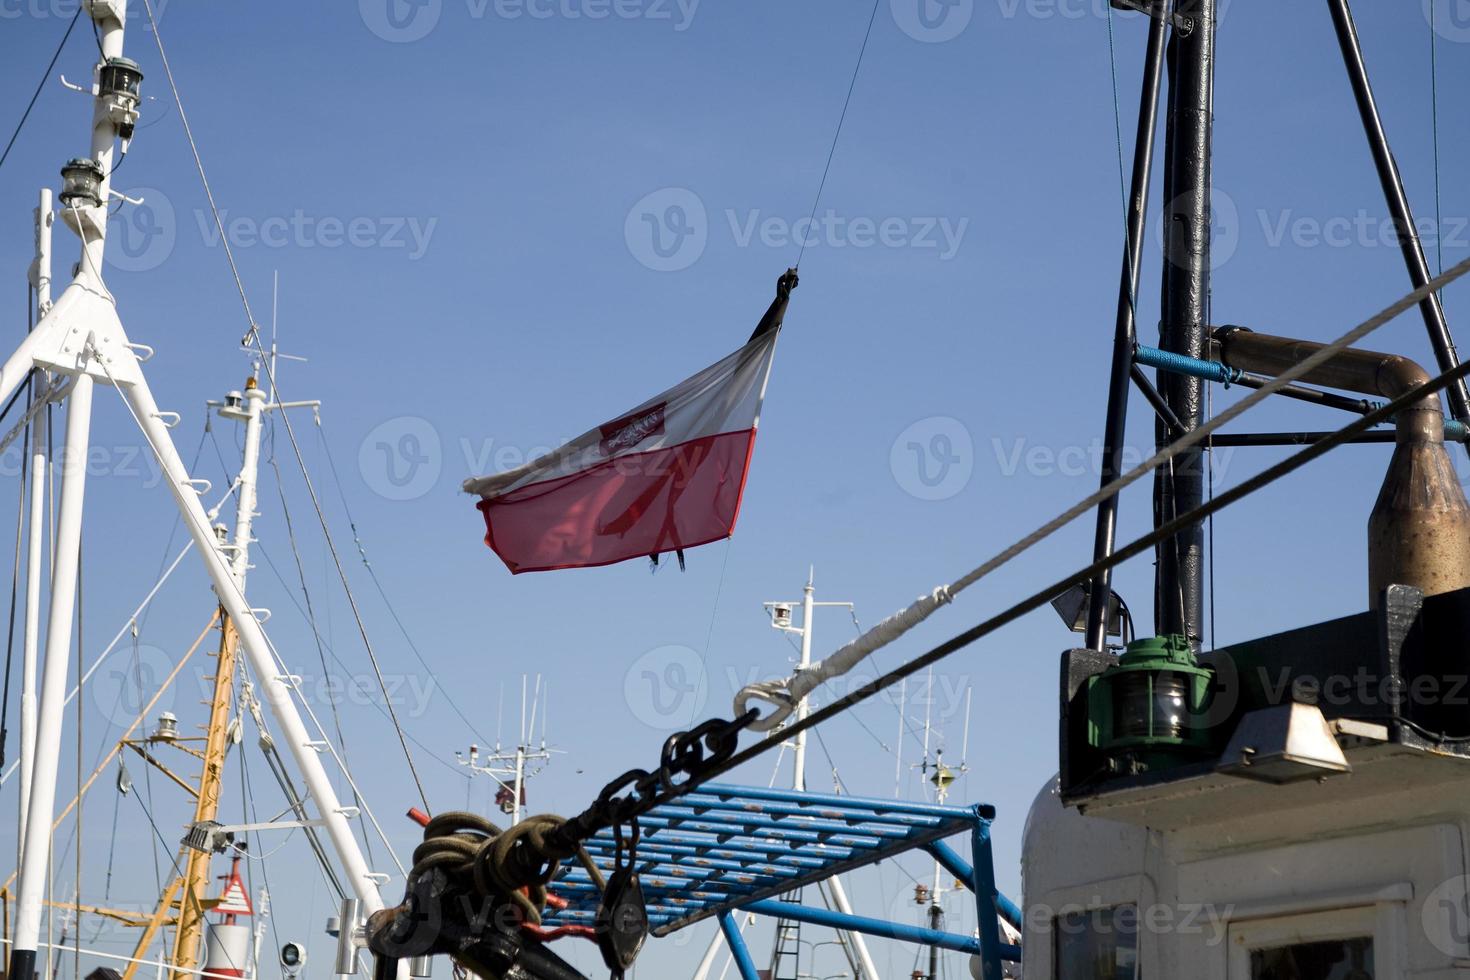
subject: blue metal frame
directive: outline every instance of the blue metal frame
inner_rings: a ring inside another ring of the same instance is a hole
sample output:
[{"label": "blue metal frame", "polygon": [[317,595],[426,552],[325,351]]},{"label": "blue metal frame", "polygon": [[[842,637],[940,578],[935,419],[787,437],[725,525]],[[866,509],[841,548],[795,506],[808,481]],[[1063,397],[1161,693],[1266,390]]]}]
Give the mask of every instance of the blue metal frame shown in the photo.
[{"label": "blue metal frame", "polygon": [[[1019,929],[1022,916],[1016,905],[995,890],[990,834],[995,809],[982,805],[965,807],[716,784],[709,784],[640,818],[641,839],[636,860],[654,936],[665,936],[707,918],[717,917],[744,980],[755,980],[754,967],[732,913],[742,910],[979,955],[985,980],[1001,980],[1001,960],[1019,961],[1020,948],[1002,942],[997,915]],[[976,894],[979,938],[799,905],[776,899],[806,886],[915,849],[925,849]],[[548,926],[593,921],[600,895],[587,872],[575,860],[567,862],[552,889],[570,904],[545,916]],[[605,875],[611,874],[617,846],[610,829],[587,841],[588,853]],[[962,834],[968,835],[973,860],[969,864],[943,840]]]},{"label": "blue metal frame", "polygon": [[719,913],[718,921],[742,980],[760,980],[760,977],[738,924],[729,911]]}]

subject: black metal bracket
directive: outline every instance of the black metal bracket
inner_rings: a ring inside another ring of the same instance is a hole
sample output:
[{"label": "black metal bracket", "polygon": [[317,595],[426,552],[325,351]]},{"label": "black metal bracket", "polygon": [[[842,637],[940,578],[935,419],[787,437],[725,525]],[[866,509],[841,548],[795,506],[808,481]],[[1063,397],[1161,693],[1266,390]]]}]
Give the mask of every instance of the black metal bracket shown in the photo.
[{"label": "black metal bracket", "polygon": [[1195,27],[1194,17],[1173,12],[1167,12],[1168,4],[1167,0],[1110,0],[1111,7],[1141,13],[1152,18],[1162,20],[1174,27],[1182,37],[1192,33]]},{"label": "black metal bracket", "polygon": [[1154,409],[1158,416],[1170,430],[1171,438],[1183,435],[1186,431],[1184,425],[1155,386],[1148,378],[1141,367],[1134,363],[1130,370],[1130,375],[1135,385]]}]

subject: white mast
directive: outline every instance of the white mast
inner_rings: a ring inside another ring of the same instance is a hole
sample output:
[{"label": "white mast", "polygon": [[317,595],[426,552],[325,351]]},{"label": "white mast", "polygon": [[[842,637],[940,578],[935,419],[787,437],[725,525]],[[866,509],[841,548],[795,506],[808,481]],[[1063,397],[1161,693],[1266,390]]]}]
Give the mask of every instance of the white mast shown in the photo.
[{"label": "white mast", "polygon": [[75,378],[69,392],[60,396],[69,403],[43,669],[9,975],[24,978],[33,974],[45,897],[50,830],[55,810],[55,795],[76,588],[93,392],[98,381],[118,388],[156,458],[222,605],[235,624],[245,653],[330,838],[351,887],[368,915],[384,906],[378,887],[386,878],[369,870],[348,820],[357,811],[342,806],[291,694],[295,679],[282,672],[254,610],[248,606],[199,498],[208,485],[190,477],[168,430],[177,415],[159,410],[143,374],[138,347],[129,341],[101,275],[115,140],[130,136],[136,116],[137,93],[102,85],[107,66],[122,56],[127,0],[89,0],[84,12],[95,20],[102,54],[93,118],[90,164],[67,167],[62,198],[64,222],[82,237],[82,257],[75,279],[0,369],[0,402],[9,397],[29,373],[38,368]]},{"label": "white mast", "polygon": [[[43,572],[44,523],[47,470],[47,413],[42,409],[32,424],[30,432],[28,490],[27,558],[22,683],[20,698],[20,776],[18,798],[18,855],[23,854],[36,732],[37,691],[36,687],[39,645],[40,604]],[[35,260],[30,272],[31,283],[36,292],[36,320],[42,319],[51,307],[53,207],[51,189],[45,188],[40,191],[35,217]],[[39,402],[49,381],[49,373],[41,372],[32,381],[31,402]]]},{"label": "white mast", "polygon": [[[523,800],[526,782],[545,768],[555,751],[546,746],[546,722],[548,686],[540,675],[536,677],[534,698],[528,703],[528,678],[523,674],[522,685],[520,739],[513,750],[502,748],[498,734],[496,745],[482,762],[478,745],[471,744],[467,756],[456,751],[456,761],[468,769],[471,775],[489,775],[510,799],[508,803],[501,802],[501,810],[511,818],[511,825],[521,822],[525,811]],[[534,744],[537,711],[541,712],[542,728],[539,746]]]},{"label": "white mast", "polygon": [[[790,619],[791,603],[769,602],[764,604],[773,614],[773,627],[784,632],[794,632],[800,636],[799,672],[810,668],[815,625],[814,610],[819,607],[839,607],[854,610],[852,602],[817,602],[814,598],[814,568],[809,568],[808,580],[803,590],[801,627],[792,626]],[[845,946],[855,952],[858,962],[853,965],[861,971],[858,980],[878,980],[879,976],[862,934],[841,931]],[[829,905],[842,913],[851,915],[853,910],[839,876],[835,875],[819,883],[819,890]],[[797,733],[794,740],[793,790],[806,791],[806,768],[807,734],[804,730]],[[795,715],[798,722],[810,716],[809,698],[803,697],[796,706]]]}]

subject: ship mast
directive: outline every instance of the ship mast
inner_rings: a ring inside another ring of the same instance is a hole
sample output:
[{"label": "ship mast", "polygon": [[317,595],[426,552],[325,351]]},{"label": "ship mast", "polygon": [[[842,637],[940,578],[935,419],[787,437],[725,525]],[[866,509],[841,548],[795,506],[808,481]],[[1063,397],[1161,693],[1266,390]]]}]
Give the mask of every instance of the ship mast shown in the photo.
[{"label": "ship mast", "polygon": [[[817,602],[814,597],[814,569],[809,569],[808,580],[803,589],[801,626],[793,626],[791,620],[791,603],[765,602],[772,615],[772,627],[785,632],[796,633],[800,639],[798,672],[811,668],[815,625],[815,609],[819,607],[838,607],[853,611],[852,602]],[[851,960],[856,954],[856,961],[851,964],[859,980],[877,980],[878,974],[864,939],[859,933],[839,932],[843,948]],[[852,907],[839,877],[834,876],[819,882],[818,887],[829,906],[846,915],[853,915]],[[806,791],[807,732],[803,730],[798,732],[793,741],[793,790]],[[807,718],[811,711],[808,697],[802,697],[796,706],[795,715],[798,721]],[[777,922],[778,941],[775,956],[779,957],[781,929],[785,923]],[[772,978],[777,972],[773,963]]]},{"label": "ship mast", "polygon": [[[26,979],[34,974],[48,883],[48,867],[77,588],[93,395],[98,384],[116,389],[160,466],[163,477],[229,622],[220,647],[227,652],[238,646],[251,666],[264,702],[273,713],[318,813],[303,825],[325,826],[352,891],[367,914],[384,907],[378,886],[386,877],[369,870],[350,822],[359,811],[341,804],[293,696],[294,677],[283,673],[261,625],[262,615],[248,606],[236,576],[241,556],[224,548],[200,499],[210,486],[190,475],[169,430],[179,416],[159,409],[142,368],[152,350],[129,340],[102,274],[112,176],[119,142],[126,153],[138,116],[142,70],[122,55],[128,0],[87,0],[81,13],[93,19],[101,55],[96,69],[89,158],[70,160],[62,170],[61,218],[81,239],[81,258],[72,281],[0,368],[0,401],[8,398],[29,378],[35,401],[28,416],[44,416],[49,404],[67,404],[65,440],[50,568],[35,560],[38,536],[32,533],[28,555],[27,640],[39,635],[40,605],[35,589],[49,570],[49,598],[39,692],[29,753],[22,753],[23,782],[29,783],[21,849],[15,927],[6,975]],[[32,518],[50,468],[33,425]],[[37,266],[32,282],[39,283],[47,269]],[[258,335],[253,322],[248,337]]]}]

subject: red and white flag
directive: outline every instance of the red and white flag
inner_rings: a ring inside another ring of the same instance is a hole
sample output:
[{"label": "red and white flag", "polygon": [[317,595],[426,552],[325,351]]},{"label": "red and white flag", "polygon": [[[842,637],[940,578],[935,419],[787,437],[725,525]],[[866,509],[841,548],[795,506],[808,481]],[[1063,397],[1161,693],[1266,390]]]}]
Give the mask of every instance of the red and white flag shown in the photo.
[{"label": "red and white flag", "polygon": [[464,491],[478,495],[487,527],[486,542],[514,573],[596,566],[686,549],[728,537],[735,527],[781,320],[795,276],[789,272],[778,285],[778,296],[748,344],[690,378],[531,463],[511,471],[465,481]]}]

